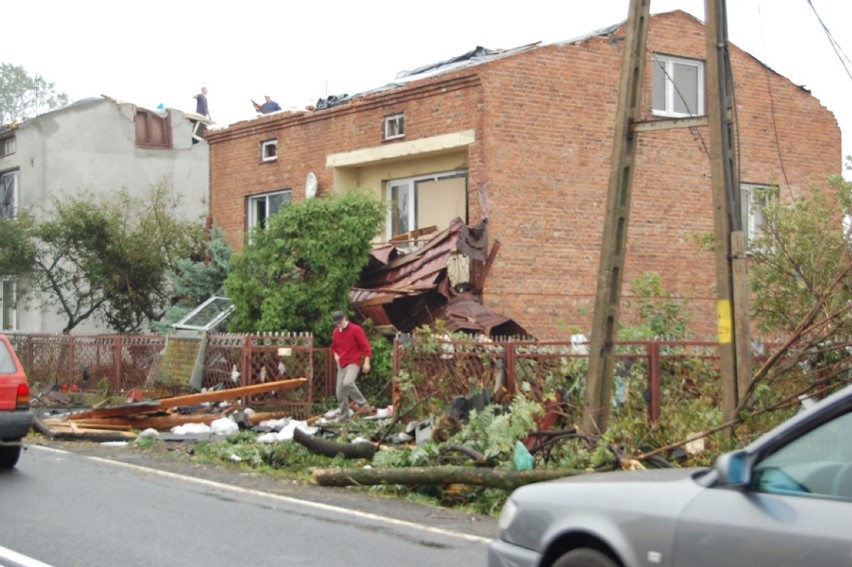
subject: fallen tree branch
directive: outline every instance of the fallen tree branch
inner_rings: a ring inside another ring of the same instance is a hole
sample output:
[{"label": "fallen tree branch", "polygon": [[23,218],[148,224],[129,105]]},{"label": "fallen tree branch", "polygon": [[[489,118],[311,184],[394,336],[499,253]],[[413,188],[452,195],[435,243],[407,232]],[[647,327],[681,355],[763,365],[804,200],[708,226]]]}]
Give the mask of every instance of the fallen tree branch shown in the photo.
[{"label": "fallen tree branch", "polygon": [[486,459],[482,453],[472,448],[466,446],[454,444],[441,446],[439,449],[439,454],[444,455],[450,452],[459,452],[469,457],[476,465],[481,466],[486,464]]},{"label": "fallen tree branch", "polygon": [[294,440],[304,446],[310,451],[314,453],[330,457],[341,455],[348,459],[364,459],[371,460],[376,452],[376,446],[369,442],[349,443],[340,443],[317,438],[309,435],[297,427],[294,431]]},{"label": "fallen tree branch", "polygon": [[510,490],[526,484],[581,474],[583,471],[568,469],[557,470],[547,469],[518,472],[477,467],[455,466],[439,466],[433,467],[383,468],[355,469],[316,469],[313,474],[315,481],[322,486],[381,485],[428,485],[463,484]]}]

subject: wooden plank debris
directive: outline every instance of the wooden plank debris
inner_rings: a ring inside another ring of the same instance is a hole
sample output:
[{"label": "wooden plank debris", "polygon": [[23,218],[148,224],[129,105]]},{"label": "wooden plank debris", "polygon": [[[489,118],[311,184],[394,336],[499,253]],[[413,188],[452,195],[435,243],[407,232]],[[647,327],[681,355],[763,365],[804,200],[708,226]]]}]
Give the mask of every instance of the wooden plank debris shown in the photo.
[{"label": "wooden plank debris", "polygon": [[[133,430],[147,429],[168,430],[176,426],[191,423],[203,423],[209,425],[214,421],[226,416],[237,408],[233,407],[212,411],[208,408],[191,413],[178,413],[173,410],[218,402],[241,399],[262,394],[293,389],[307,384],[307,378],[296,378],[208,392],[137,402],[67,414],[61,417],[36,418],[36,429],[52,438],[99,440],[131,440],[137,438]],[[253,421],[257,422],[285,417],[283,412],[265,412],[253,414]]]}]

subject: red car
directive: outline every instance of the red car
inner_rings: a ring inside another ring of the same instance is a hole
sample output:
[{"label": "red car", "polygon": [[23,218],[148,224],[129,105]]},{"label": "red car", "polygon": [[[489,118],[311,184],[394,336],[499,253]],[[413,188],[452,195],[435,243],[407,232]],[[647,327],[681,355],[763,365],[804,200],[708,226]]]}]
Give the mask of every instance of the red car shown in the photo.
[{"label": "red car", "polygon": [[5,335],[0,334],[0,469],[12,469],[17,463],[21,452],[22,440],[28,433],[33,423],[33,415],[30,409],[30,391],[26,375],[10,341]]}]

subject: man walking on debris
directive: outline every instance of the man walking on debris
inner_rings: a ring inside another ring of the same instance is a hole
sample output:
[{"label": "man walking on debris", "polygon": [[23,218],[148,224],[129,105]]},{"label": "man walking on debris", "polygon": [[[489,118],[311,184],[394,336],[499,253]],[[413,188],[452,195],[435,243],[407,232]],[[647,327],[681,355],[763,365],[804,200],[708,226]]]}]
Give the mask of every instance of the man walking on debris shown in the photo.
[{"label": "man walking on debris", "polygon": [[332,342],[331,349],[338,368],[336,386],[336,395],[339,405],[341,419],[348,419],[350,399],[359,405],[357,414],[372,413],[372,408],[356,385],[356,381],[360,372],[368,373],[370,370],[371,346],[362,327],[350,321],[342,311],[336,311],[331,315],[335,327],[332,333]]}]

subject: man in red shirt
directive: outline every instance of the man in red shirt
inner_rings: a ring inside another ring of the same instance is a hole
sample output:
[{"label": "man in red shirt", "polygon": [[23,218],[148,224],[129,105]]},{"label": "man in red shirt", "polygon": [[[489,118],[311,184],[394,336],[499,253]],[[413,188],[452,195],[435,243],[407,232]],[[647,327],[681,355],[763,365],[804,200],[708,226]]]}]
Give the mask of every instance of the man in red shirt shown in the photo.
[{"label": "man in red shirt", "polygon": [[370,370],[371,346],[362,327],[350,321],[342,311],[334,311],[331,316],[336,328],[332,331],[332,341],[331,348],[338,368],[336,386],[336,396],[339,403],[340,414],[342,419],[349,419],[349,403],[350,399],[359,405],[358,414],[371,412],[372,408],[356,385],[356,380],[361,370],[367,374]]}]

